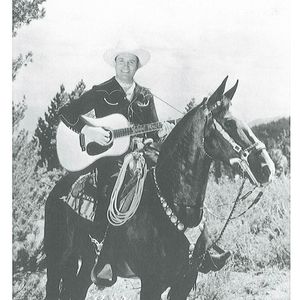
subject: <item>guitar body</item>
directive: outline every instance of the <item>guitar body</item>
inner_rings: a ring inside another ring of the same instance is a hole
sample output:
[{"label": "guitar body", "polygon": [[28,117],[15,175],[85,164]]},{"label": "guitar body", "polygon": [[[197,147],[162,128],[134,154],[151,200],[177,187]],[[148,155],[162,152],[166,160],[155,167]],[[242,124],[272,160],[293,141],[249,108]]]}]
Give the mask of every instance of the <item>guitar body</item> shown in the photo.
[{"label": "guitar body", "polygon": [[130,136],[124,136],[115,138],[113,135],[113,130],[129,127],[129,122],[122,114],[113,114],[99,119],[97,119],[81,116],[87,125],[95,127],[103,127],[108,130],[110,130],[112,135],[110,143],[106,146],[101,146],[85,136],[86,151],[83,151],[80,144],[79,134],[73,131],[62,122],[58,125],[56,138],[57,146],[57,152],[59,160],[62,166],[70,172],[76,172],[84,170],[103,157],[108,157],[121,156],[128,150],[130,143]]}]

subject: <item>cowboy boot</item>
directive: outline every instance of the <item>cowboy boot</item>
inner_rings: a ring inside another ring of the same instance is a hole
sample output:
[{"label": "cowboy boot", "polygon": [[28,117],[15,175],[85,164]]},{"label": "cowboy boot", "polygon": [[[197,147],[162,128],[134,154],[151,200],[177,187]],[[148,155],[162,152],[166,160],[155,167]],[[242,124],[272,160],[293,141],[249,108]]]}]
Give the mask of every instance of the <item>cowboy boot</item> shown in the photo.
[{"label": "cowboy boot", "polygon": [[218,254],[214,255],[207,252],[205,256],[202,264],[199,268],[199,270],[200,272],[205,274],[209,272],[209,271],[213,271],[215,272],[221,270],[225,264],[227,259],[230,257],[231,253],[229,251],[225,251],[221,254]]},{"label": "cowboy boot", "polygon": [[[209,272],[210,271],[218,271],[223,268],[225,264],[227,259],[229,258],[231,254],[229,251],[225,251],[217,245],[213,245],[212,249],[213,248],[218,254],[211,254],[208,250],[206,253],[202,263],[199,267],[199,271],[205,274]],[[204,227],[203,233],[203,237],[205,241],[206,245],[206,249],[209,247],[207,246],[213,244],[208,234],[206,227]]]}]

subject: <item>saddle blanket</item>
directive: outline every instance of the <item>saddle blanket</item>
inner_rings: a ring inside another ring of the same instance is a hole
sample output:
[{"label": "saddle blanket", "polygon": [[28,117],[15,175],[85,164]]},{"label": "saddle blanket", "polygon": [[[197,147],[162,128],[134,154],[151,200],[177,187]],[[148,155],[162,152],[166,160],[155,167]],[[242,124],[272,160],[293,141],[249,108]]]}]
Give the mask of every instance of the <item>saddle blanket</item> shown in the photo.
[{"label": "saddle blanket", "polygon": [[96,194],[97,190],[96,183],[96,176],[95,172],[92,172],[81,176],[75,181],[71,187],[69,194],[60,198],[74,210],[77,214],[86,219],[90,221],[94,221],[96,208],[97,208],[97,203]]}]

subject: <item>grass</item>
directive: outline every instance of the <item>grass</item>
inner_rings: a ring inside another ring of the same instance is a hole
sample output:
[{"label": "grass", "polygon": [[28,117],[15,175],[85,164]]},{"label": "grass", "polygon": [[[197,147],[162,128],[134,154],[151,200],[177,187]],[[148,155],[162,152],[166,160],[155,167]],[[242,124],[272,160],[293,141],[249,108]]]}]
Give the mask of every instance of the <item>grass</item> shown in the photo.
[{"label": "grass", "polygon": [[[223,248],[231,251],[233,255],[224,269],[217,273],[210,273],[206,275],[199,275],[196,291],[190,299],[210,300],[215,299],[268,299],[272,300],[279,299],[289,299],[290,240],[290,193],[288,176],[275,179],[265,190],[263,196],[259,202],[243,216],[230,222],[219,244]],[[207,226],[212,237],[216,238],[223,226],[225,221],[220,219],[228,216],[238,191],[239,183],[234,183],[224,178],[222,183],[218,185],[214,182],[210,182],[207,190],[206,205],[212,213],[206,210]],[[246,202],[238,205],[236,213],[248,207],[253,199],[252,195]]]},{"label": "grass", "polygon": [[[271,300],[282,300],[289,299],[290,240],[290,193],[288,177],[277,178],[265,189],[264,194],[259,202],[243,216],[230,222],[219,244],[223,248],[231,251],[232,255],[227,264],[219,273],[199,274],[196,289],[189,295],[189,300],[238,300],[242,299]],[[221,183],[217,185],[211,178],[208,185],[205,203],[207,208],[205,212],[207,220],[207,227],[212,239],[217,238],[229,213],[238,191],[240,182],[233,182],[224,177]],[[30,272],[27,268],[17,268],[14,274],[13,299],[18,300],[41,300],[45,295],[45,271]],[[91,287],[86,300],[118,299],[131,300],[139,299],[139,281],[119,279],[116,285],[100,294],[94,286]],[[18,241],[19,245],[24,251],[15,252],[20,255],[34,250],[31,244],[31,236],[25,236],[23,241]],[[236,213],[240,212],[249,207],[252,197],[237,206]],[[32,224],[33,228],[37,227],[41,228],[40,223]],[[247,185],[245,192],[251,187]],[[25,247],[29,247],[27,252]]]}]

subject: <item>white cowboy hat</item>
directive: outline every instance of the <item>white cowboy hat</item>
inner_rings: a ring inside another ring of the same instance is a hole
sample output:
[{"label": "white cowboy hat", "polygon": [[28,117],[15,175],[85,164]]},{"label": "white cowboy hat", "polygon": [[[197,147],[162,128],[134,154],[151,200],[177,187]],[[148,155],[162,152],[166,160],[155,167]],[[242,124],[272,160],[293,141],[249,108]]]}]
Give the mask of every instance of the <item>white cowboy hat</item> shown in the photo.
[{"label": "white cowboy hat", "polygon": [[115,59],[119,54],[124,53],[130,53],[138,57],[139,61],[139,68],[145,65],[150,59],[150,53],[146,50],[140,48],[136,42],[128,39],[120,40],[115,48],[108,49],[103,55],[104,60],[110,65],[114,67],[115,65]]}]

